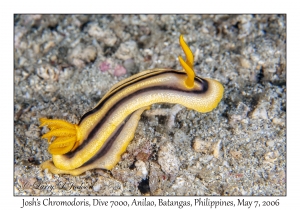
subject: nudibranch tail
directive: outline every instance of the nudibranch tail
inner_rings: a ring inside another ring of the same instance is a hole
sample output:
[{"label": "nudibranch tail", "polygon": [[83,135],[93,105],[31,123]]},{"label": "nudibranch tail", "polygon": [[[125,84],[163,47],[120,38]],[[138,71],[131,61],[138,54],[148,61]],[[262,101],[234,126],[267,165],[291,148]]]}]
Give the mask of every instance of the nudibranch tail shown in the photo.
[{"label": "nudibranch tail", "polygon": [[65,154],[77,148],[79,144],[77,137],[77,125],[75,125],[63,120],[41,118],[40,121],[41,122],[40,127],[47,126],[50,130],[50,131],[42,136],[42,138],[48,139],[48,143],[49,142],[54,138],[53,142],[49,145],[48,150],[52,155],[60,155]]},{"label": "nudibranch tail", "polygon": [[195,73],[193,67],[194,59],[193,54],[191,50],[184,40],[183,37],[183,35],[180,35],[179,41],[182,48],[184,52],[186,57],[186,61],[184,61],[180,55],[178,58],[180,63],[183,68],[187,74],[187,78],[185,82],[186,86],[189,88],[193,88],[194,86]]}]

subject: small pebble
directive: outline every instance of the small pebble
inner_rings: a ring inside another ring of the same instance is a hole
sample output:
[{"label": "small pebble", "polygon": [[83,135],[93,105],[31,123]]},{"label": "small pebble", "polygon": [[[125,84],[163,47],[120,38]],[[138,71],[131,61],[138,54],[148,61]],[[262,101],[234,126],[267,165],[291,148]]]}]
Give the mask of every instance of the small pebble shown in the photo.
[{"label": "small pebble", "polygon": [[136,42],[132,41],[128,41],[126,42],[121,44],[116,53],[115,52],[116,57],[120,59],[126,61],[124,60],[130,59],[134,57],[134,55],[138,54],[138,51]]},{"label": "small pebble", "polygon": [[211,150],[211,146],[212,146],[210,142],[208,142],[204,141],[199,138],[195,138],[194,142],[193,143],[193,149],[197,152],[201,152],[206,154],[210,152]]},{"label": "small pebble", "polygon": [[251,116],[253,120],[254,119],[263,119],[267,120],[268,119],[268,115],[265,107],[261,106],[259,107],[258,107],[253,111]]},{"label": "small pebble", "polygon": [[215,158],[219,158],[220,154],[221,142],[220,139],[218,142],[214,144],[213,149],[213,155]]},{"label": "small pebble", "polygon": [[266,142],[267,146],[272,147],[274,146],[275,142],[271,140],[270,140]]},{"label": "small pebble", "polygon": [[104,43],[107,46],[113,46],[115,45],[117,41],[117,37],[115,35],[112,31],[108,29],[104,30],[97,25],[95,24],[91,26],[88,32],[89,35],[95,38],[99,41]]},{"label": "small pebble", "polygon": [[236,159],[238,159],[242,158],[242,154],[241,151],[230,151],[230,154]]},{"label": "small pebble", "polygon": [[133,71],[135,67],[135,64],[133,59],[129,59],[125,60],[124,64],[124,68],[125,68],[130,71]]},{"label": "small pebble", "polygon": [[135,162],[135,166],[137,167],[137,172],[136,174],[143,179],[147,179],[146,178],[148,174],[148,172],[146,166],[146,165],[143,161],[139,160]]},{"label": "small pebble", "polygon": [[173,144],[169,142],[168,142],[162,146],[161,147],[158,153],[158,163],[160,164],[161,168],[165,173],[175,175],[179,172],[180,162],[177,156],[176,155],[176,150]]},{"label": "small pebble", "polygon": [[213,158],[213,156],[211,155],[206,155],[203,157],[199,158],[199,161],[204,164],[206,164],[212,160]]},{"label": "small pebble", "polygon": [[248,60],[245,58],[240,58],[240,63],[243,68],[250,68],[250,64],[249,60]]},{"label": "small pebble", "polygon": [[119,65],[117,65],[114,69],[114,76],[118,76],[117,77],[125,75],[127,72],[127,71],[123,66]]},{"label": "small pebble", "polygon": [[109,62],[105,61],[104,61],[100,63],[99,68],[102,72],[104,72],[110,69],[110,65]]},{"label": "small pebble", "polygon": [[273,124],[284,126],[285,124],[285,120],[278,118],[273,118],[272,123],[275,123]]},{"label": "small pebble", "polygon": [[99,184],[97,184],[93,186],[93,190],[97,192],[100,190],[101,185]]}]

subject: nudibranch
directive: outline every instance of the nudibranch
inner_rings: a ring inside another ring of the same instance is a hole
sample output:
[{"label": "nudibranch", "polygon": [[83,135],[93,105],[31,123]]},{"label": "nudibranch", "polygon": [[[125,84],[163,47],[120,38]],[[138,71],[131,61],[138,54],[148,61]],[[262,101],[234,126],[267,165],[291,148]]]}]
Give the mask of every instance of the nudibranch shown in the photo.
[{"label": "nudibranch", "polygon": [[48,151],[53,155],[51,160],[46,161],[41,165],[42,169],[48,169],[55,174],[65,174],[78,175],[90,169],[99,168],[110,170],[119,162],[121,155],[125,152],[128,145],[133,138],[140,117],[144,110],[149,109],[152,104],[157,103],[165,103],[180,104],[186,107],[203,113],[211,111],[216,108],[223,96],[224,89],[221,83],[213,79],[196,76],[193,67],[194,59],[193,54],[181,35],[179,41],[186,57],[185,61],[179,55],[179,61],[184,70],[160,69],[146,70],[130,77],[114,85],[104,96],[93,109],[84,114],[77,125],[68,122],[63,120],[40,118],[40,127],[46,126],[51,130],[41,137],[48,140],[49,144]]}]

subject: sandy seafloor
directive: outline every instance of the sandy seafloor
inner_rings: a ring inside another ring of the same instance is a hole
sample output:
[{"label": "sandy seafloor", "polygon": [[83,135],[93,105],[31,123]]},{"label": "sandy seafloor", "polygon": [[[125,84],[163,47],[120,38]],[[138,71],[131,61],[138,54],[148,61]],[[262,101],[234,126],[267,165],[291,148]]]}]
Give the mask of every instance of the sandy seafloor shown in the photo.
[{"label": "sandy seafloor", "polygon": [[[286,195],[286,15],[270,15],[15,15],[14,36],[14,195],[208,195]],[[48,129],[39,127],[39,117],[64,119],[76,124],[85,112],[92,109],[113,84],[136,73],[147,69],[162,68],[181,69],[177,56],[185,56],[179,45],[178,38],[182,34],[195,55],[195,69],[197,75],[217,79],[224,85],[225,91],[224,97],[216,109],[208,113],[199,113],[179,105],[167,104],[157,104],[143,114],[133,139],[120,161],[111,171],[95,169],[78,176],[52,174],[48,170],[42,171],[38,165],[52,157],[47,151],[48,142],[40,137]]]}]

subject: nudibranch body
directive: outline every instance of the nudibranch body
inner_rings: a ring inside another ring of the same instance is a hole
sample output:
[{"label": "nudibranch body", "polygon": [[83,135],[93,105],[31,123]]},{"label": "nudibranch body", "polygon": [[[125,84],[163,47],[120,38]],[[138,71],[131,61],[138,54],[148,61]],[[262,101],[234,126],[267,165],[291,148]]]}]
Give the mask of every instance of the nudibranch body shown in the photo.
[{"label": "nudibranch body", "polygon": [[133,138],[139,120],[141,115],[145,109],[149,109],[152,104],[157,103],[169,103],[180,104],[196,111],[205,113],[211,111],[216,108],[223,96],[224,88],[218,81],[212,79],[195,76],[193,68],[193,55],[190,49],[184,41],[182,34],[179,40],[182,48],[186,56],[186,62],[179,55],[179,60],[184,70],[160,69],[147,70],[132,76],[118,83],[111,88],[93,109],[83,115],[78,125],[72,124],[63,120],[40,118],[41,126],[47,126],[51,130],[42,136],[42,138],[47,138],[50,143],[48,150],[53,156],[52,160],[47,161],[42,164],[43,169],[48,168],[52,173],[59,174],[67,174],[78,175],[88,170],[96,168],[111,169],[119,162],[121,155],[125,152],[128,145]]}]

